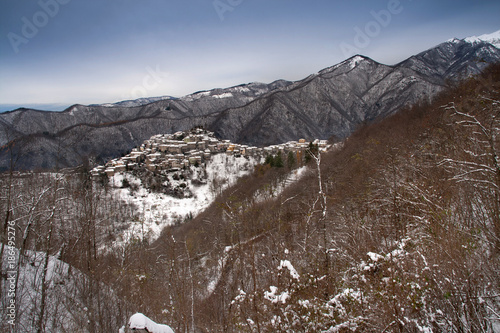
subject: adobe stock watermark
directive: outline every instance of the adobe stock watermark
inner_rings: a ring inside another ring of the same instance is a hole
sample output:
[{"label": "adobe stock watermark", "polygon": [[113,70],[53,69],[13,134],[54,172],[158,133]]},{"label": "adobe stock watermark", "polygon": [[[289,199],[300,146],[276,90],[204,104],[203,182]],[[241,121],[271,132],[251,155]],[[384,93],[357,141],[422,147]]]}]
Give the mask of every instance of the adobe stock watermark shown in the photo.
[{"label": "adobe stock watermark", "polygon": [[232,12],[237,6],[241,5],[244,1],[245,0],[214,0],[213,2],[213,6],[215,10],[218,15],[221,22],[225,20],[224,16],[226,12]]},{"label": "adobe stock watermark", "polygon": [[19,53],[19,48],[22,44],[26,44],[36,36],[42,28],[46,26],[52,18],[53,19],[59,12],[60,6],[68,4],[71,0],[39,0],[38,3],[40,10],[35,12],[30,18],[23,16],[21,19],[21,23],[20,34],[13,32],[8,32],[7,37],[15,53]]},{"label": "adobe stock watermark", "polygon": [[128,94],[121,95],[123,100],[132,100],[140,98],[148,97],[148,93],[157,88],[169,74],[166,72],[161,71],[159,65],[156,65],[156,68],[154,69],[147,65],[146,70],[147,74],[143,77],[142,84],[133,87]]},{"label": "adobe stock watermark", "polygon": [[355,33],[352,44],[342,42],[339,46],[345,58],[348,58],[356,54],[360,54],[362,49],[368,47],[373,39],[380,35],[384,27],[385,28],[391,23],[393,16],[400,14],[403,10],[403,6],[399,0],[389,0],[386,8],[378,11],[372,10],[371,9],[370,14],[374,19],[369,21],[363,27],[355,26],[353,29]]},{"label": "adobe stock watermark", "polygon": [[15,324],[17,310],[16,299],[16,282],[17,278],[16,261],[16,228],[15,221],[7,221],[7,242],[6,246],[7,262],[7,272],[6,285],[7,289],[6,320],[9,325],[14,326]]}]

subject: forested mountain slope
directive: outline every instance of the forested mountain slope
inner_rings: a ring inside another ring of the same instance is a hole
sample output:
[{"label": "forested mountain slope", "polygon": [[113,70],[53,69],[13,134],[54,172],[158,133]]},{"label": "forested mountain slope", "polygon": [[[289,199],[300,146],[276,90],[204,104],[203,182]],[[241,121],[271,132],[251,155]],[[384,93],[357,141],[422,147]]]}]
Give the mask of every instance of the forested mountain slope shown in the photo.
[{"label": "forested mountain slope", "polygon": [[21,109],[0,114],[0,169],[31,169],[75,166],[84,163],[89,159],[104,162],[127,152],[152,135],[190,129],[200,125],[214,132],[222,139],[229,139],[234,142],[261,146],[280,143],[301,138],[312,139],[345,138],[361,124],[394,113],[402,107],[429,100],[450,83],[473,74],[479,73],[486,65],[500,60],[500,50],[492,44],[484,41],[451,40],[393,66],[384,65],[363,56],[356,56],[297,82],[279,80],[270,84],[252,83],[229,88],[200,92],[180,98],[165,98],[143,105],[143,101],[89,106],[75,105],[62,112],[45,112],[27,109]]},{"label": "forested mountain slope", "polygon": [[[152,276],[143,287],[153,294],[167,294],[174,299],[175,309],[164,303],[142,302],[141,310],[155,314],[157,319],[176,324],[179,331],[189,328],[191,318],[199,331],[270,332],[419,331],[474,331],[496,332],[500,327],[499,267],[500,243],[499,167],[497,163],[500,102],[500,66],[495,66],[482,75],[440,95],[434,103],[404,110],[378,123],[362,127],[348,139],[340,150],[310,159],[310,174],[275,197],[261,202],[254,194],[277,185],[288,169],[261,168],[218,199],[216,204],[195,219],[183,225],[165,230],[163,236],[151,246],[152,254],[145,249],[141,254],[150,263],[160,256],[165,259],[163,269],[168,275],[155,276],[146,263],[142,268]],[[187,310],[188,322],[176,320]],[[169,308],[167,316],[160,311]]]},{"label": "forested mountain slope", "polygon": [[[432,103],[418,105],[359,128],[333,152],[321,153],[312,145],[306,159],[281,161],[275,156],[220,194],[205,211],[182,223],[165,228],[153,243],[139,234],[119,243],[116,237],[131,221],[139,227],[144,225],[133,206],[120,201],[107,181],[93,181],[85,168],[55,173],[4,173],[0,178],[0,221],[4,221],[0,259],[19,279],[12,297],[11,273],[2,270],[1,315],[7,316],[12,299],[37,304],[25,312],[17,306],[18,318],[26,332],[50,329],[57,333],[76,326],[83,332],[109,332],[124,325],[132,313],[143,313],[156,322],[168,324],[176,332],[380,332],[421,331],[452,332],[498,332],[500,307],[500,174],[498,162],[500,95],[500,64],[489,68],[483,73],[439,94]],[[293,183],[288,176],[303,167],[303,162],[308,169]],[[17,332],[5,320],[1,325],[3,331]],[[60,262],[62,268],[61,275],[51,274]]]}]

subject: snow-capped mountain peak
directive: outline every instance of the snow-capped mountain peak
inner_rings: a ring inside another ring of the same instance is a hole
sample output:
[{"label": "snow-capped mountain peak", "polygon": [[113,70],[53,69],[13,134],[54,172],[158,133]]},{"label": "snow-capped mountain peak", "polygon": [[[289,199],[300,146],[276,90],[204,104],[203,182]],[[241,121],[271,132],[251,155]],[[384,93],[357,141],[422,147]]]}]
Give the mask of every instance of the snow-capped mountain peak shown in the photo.
[{"label": "snow-capped mountain peak", "polygon": [[464,39],[465,43],[466,42],[472,43],[487,42],[491,44],[497,48],[500,48],[500,30],[497,31],[489,34],[485,34],[478,36],[472,36]]},{"label": "snow-capped mountain peak", "polygon": [[369,58],[361,55],[356,55],[347,59],[342,62],[330,67],[324,69],[313,75],[319,75],[323,74],[330,73],[340,68],[351,70],[353,69],[362,62],[368,60],[373,61]]},{"label": "snow-capped mountain peak", "polygon": [[455,37],[453,38],[452,38],[446,41],[446,42],[453,43],[458,43],[462,41],[462,40],[459,39]]},{"label": "snow-capped mountain peak", "polygon": [[348,60],[349,65],[351,68],[351,69],[355,67],[361,62],[365,60],[365,58],[363,56],[357,55],[353,57],[352,57],[349,59]]}]

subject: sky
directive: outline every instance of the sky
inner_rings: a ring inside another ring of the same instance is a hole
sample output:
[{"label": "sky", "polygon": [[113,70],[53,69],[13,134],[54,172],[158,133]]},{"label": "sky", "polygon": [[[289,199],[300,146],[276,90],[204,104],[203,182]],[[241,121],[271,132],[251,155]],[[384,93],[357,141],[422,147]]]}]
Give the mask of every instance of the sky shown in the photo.
[{"label": "sky", "polygon": [[271,82],[278,79],[299,80],[357,54],[365,55],[381,63],[391,65],[454,37],[462,38],[490,33],[500,29],[500,1],[422,0],[375,0],[371,1],[301,0],[1,0],[0,5],[0,112],[22,107],[59,111],[74,104],[91,104],[110,103],[143,97],[166,96],[180,97],[197,91],[228,87],[249,82]]}]

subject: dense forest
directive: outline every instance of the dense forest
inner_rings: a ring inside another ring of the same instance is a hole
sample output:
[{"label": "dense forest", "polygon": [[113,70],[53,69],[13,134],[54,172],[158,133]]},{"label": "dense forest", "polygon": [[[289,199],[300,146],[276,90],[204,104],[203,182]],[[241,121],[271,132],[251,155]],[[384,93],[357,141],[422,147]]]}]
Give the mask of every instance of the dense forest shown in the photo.
[{"label": "dense forest", "polygon": [[[134,207],[115,198],[108,182],[91,180],[88,164],[75,169],[25,173],[7,172],[0,176],[0,202],[2,278],[1,293],[1,332],[117,332],[134,312],[142,312],[158,323],[168,324],[178,332],[500,332],[500,132],[500,65],[492,65],[480,75],[455,84],[429,102],[404,109],[391,116],[362,126],[332,152],[322,153],[311,147],[303,160],[275,156],[220,194],[208,209],[190,220],[166,228],[154,242],[138,235],[125,242],[116,242],[116,232],[124,227],[120,222],[134,215]],[[274,191],[302,164],[308,165],[307,174],[281,191]]]}]

